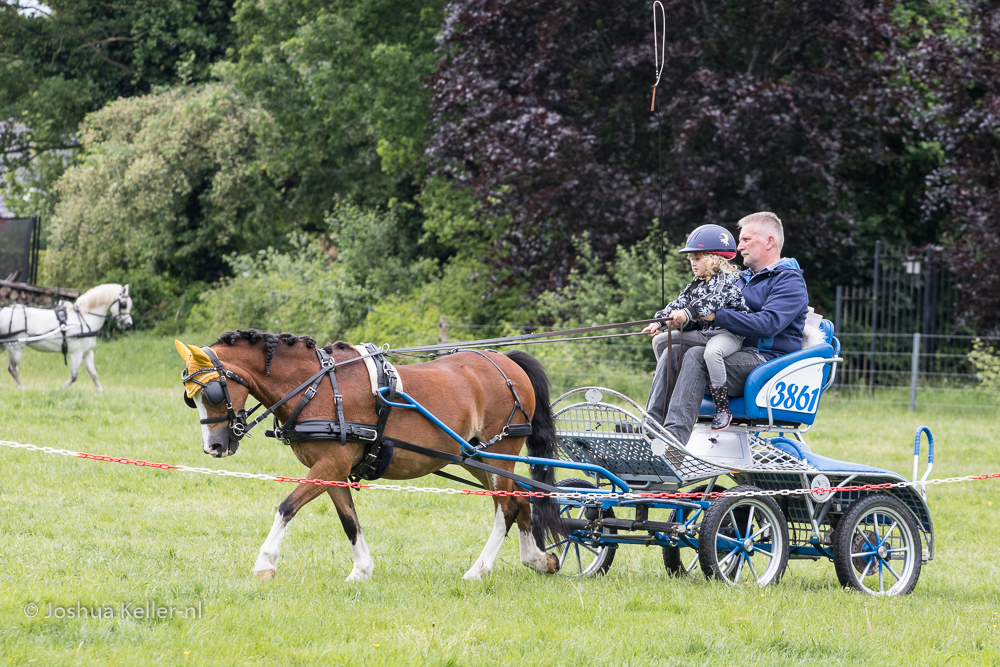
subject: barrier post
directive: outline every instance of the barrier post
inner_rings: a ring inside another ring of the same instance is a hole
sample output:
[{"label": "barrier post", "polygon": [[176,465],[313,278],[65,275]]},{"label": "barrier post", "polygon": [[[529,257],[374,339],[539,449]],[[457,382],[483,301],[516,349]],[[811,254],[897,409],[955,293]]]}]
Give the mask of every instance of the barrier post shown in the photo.
[{"label": "barrier post", "polygon": [[445,344],[449,342],[449,318],[445,315],[441,315],[439,319],[439,337],[438,342]]},{"label": "barrier post", "polygon": [[919,361],[921,341],[921,335],[918,331],[913,334],[913,341],[911,371],[910,394],[910,411],[914,413],[916,406],[917,383],[919,368]]}]

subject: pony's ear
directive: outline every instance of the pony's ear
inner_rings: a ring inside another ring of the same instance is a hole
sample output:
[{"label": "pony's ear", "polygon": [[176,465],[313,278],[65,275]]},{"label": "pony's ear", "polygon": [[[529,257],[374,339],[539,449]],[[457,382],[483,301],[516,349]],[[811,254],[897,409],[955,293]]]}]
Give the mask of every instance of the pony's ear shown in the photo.
[{"label": "pony's ear", "polygon": [[186,364],[190,357],[190,352],[187,346],[180,341],[175,338],[175,346],[178,352]]},{"label": "pony's ear", "polygon": [[127,283],[124,288],[124,296],[128,297],[129,295],[129,286]]},{"label": "pony's ear", "polygon": [[187,346],[191,353],[193,361],[194,361],[198,368],[211,367],[215,365],[205,352],[196,346],[190,345]]}]

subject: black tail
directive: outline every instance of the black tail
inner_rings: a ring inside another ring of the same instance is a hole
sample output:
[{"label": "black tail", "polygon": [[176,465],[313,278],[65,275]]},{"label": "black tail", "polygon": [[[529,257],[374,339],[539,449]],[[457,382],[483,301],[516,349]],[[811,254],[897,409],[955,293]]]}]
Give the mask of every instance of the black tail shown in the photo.
[{"label": "black tail", "polygon": [[[557,436],[550,404],[548,377],[542,364],[529,354],[521,351],[512,351],[505,354],[527,374],[531,383],[535,397],[535,410],[531,421],[532,433],[527,439],[528,456],[544,458],[557,458]],[[554,542],[568,533],[559,516],[559,508],[552,498],[533,498],[532,526],[533,534],[540,548],[544,548],[544,544],[546,533],[551,534]],[[532,466],[531,475],[534,480],[550,485],[555,485],[555,470],[548,466]]]}]

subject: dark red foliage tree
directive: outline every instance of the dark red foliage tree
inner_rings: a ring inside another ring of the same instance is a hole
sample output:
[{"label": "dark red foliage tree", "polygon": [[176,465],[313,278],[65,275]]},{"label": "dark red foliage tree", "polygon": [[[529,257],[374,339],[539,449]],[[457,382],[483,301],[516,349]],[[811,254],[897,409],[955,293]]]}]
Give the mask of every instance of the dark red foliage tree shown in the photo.
[{"label": "dark red foliage tree", "polygon": [[924,218],[943,216],[945,221],[941,241],[963,295],[961,321],[975,325],[983,333],[1000,335],[1000,5],[990,2],[970,2],[959,6],[968,31],[945,30],[941,20],[909,54],[907,65],[914,82],[929,90],[935,103],[928,111],[914,112],[914,118],[924,118],[923,132],[940,142],[946,155],[945,163],[929,176]]},{"label": "dark red foliage tree", "polygon": [[[531,280],[534,291],[561,285],[574,260],[572,238],[587,230],[603,257],[646,232],[659,207],[658,167],[662,155],[664,222],[674,243],[694,227],[707,221],[733,226],[740,217],[755,210],[774,210],[787,222],[788,254],[798,256],[819,285],[853,272],[857,247],[866,237],[867,183],[912,178],[906,169],[891,169],[914,141],[909,110],[919,92],[899,80],[900,38],[907,28],[891,17],[892,4],[865,0],[787,2],[780,0],[735,0],[713,4],[666,0],[666,63],[659,89],[659,112],[649,112],[654,71],[650,9],[646,2],[611,3],[582,0],[454,0],[449,6],[441,41],[445,55],[432,82],[435,133],[426,151],[433,168],[477,189],[487,221],[508,225],[500,241],[500,263]],[[919,191],[897,207],[919,221]]]}]

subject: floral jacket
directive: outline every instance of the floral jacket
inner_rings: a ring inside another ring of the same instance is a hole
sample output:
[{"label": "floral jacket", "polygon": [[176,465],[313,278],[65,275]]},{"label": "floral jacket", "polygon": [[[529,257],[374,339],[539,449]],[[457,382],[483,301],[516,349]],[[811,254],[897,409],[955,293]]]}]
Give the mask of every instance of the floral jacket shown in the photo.
[{"label": "floral jacket", "polygon": [[692,321],[722,309],[726,309],[741,312],[749,312],[741,290],[737,284],[741,277],[739,273],[728,274],[720,271],[706,281],[701,278],[695,278],[681,293],[676,300],[672,301],[654,315],[657,319],[666,318],[672,310],[684,310],[692,327],[702,330],[716,328],[712,322]]}]

